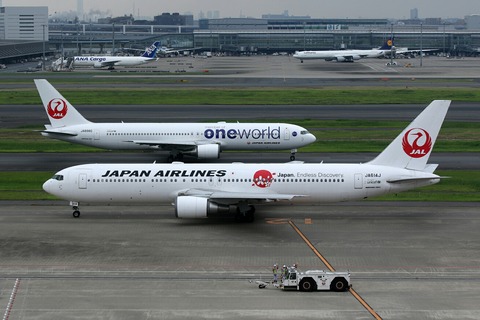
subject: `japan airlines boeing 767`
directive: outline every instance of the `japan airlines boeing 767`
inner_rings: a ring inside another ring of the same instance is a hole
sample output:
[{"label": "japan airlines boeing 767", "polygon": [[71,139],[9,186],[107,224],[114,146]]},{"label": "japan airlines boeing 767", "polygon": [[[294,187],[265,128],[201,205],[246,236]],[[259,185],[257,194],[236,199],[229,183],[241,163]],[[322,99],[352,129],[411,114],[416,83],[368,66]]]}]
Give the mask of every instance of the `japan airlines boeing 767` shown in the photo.
[{"label": "japan airlines boeing 767", "polygon": [[113,204],[118,203],[173,203],[177,218],[203,218],[237,209],[237,217],[249,221],[253,220],[254,204],[293,203],[297,202],[310,204],[328,202],[356,200],[408,190],[437,183],[441,177],[433,173],[437,165],[427,163],[451,101],[437,100],[431,103],[384,151],[373,160],[364,164],[306,164],[299,162],[293,162],[282,164],[185,164],[180,162],[169,164],[90,164],[74,166],[60,171],[42,185],[44,190],[60,198],[69,200],[74,209],[73,216],[79,218],[78,202],[101,203]]},{"label": "japan airlines boeing 767", "polygon": [[314,142],[316,138],[304,128],[293,124],[277,123],[140,123],[92,123],[83,117],[46,79],[34,80],[51,124],[45,125],[46,129],[42,131],[42,135],[52,138],[99,148],[115,150],[143,149],[164,150],[170,152],[170,160],[180,160],[184,154],[193,156],[203,159],[214,159],[219,158],[220,152],[226,150],[291,150],[291,160],[295,159],[297,148],[302,147]]}]

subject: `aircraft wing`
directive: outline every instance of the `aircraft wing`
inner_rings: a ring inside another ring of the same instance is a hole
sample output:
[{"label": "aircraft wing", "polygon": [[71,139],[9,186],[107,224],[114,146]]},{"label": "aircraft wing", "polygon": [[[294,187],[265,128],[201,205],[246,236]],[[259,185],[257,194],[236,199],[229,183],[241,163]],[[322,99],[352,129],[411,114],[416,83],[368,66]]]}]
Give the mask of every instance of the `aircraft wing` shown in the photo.
[{"label": "aircraft wing", "polygon": [[119,60],[115,60],[103,62],[101,63],[101,67],[111,67],[115,66],[115,64],[121,61],[120,58]]},{"label": "aircraft wing", "polygon": [[210,190],[194,189],[190,189],[181,193],[180,195],[196,196],[205,197],[210,199],[219,200],[234,200],[238,201],[243,200],[251,200],[269,202],[285,200],[283,201],[289,201],[297,197],[306,197],[305,195],[293,194],[266,193],[258,192],[234,192],[224,191]]},{"label": "aircraft wing", "polygon": [[198,145],[199,144],[192,141],[193,142],[185,142],[179,143],[163,141],[147,140],[129,140],[124,142],[129,142],[134,143],[140,145],[146,145],[148,146],[160,148],[166,150],[170,150],[174,149],[179,150],[188,150]]},{"label": "aircraft wing", "polygon": [[438,51],[441,49],[421,49],[423,50],[417,49],[413,49],[399,48],[397,49],[393,49],[394,53],[399,54],[406,54],[411,53],[420,54],[420,52],[424,52],[422,53],[429,52]]}]

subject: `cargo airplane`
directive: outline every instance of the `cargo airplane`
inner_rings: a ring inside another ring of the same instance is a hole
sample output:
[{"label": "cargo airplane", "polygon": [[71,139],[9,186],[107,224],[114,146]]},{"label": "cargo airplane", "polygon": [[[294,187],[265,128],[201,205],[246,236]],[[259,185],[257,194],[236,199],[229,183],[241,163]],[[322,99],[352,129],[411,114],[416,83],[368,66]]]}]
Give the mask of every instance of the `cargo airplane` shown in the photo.
[{"label": "cargo airplane", "polygon": [[43,136],[74,143],[111,150],[162,150],[170,152],[169,161],[181,160],[185,154],[202,159],[217,159],[223,150],[291,150],[290,160],[295,160],[295,154],[298,148],[312,143],[316,140],[315,136],[302,127],[293,124],[277,123],[156,123],[94,123],[87,120],[45,79],[34,79],[35,83],[50,122],[41,132]]},{"label": "cargo airplane", "polygon": [[160,42],[154,42],[150,47],[146,48],[145,52],[140,56],[75,56],[73,59],[73,67],[87,67],[102,68],[107,67],[108,69],[112,69],[116,66],[125,66],[129,67],[134,66],[145,64],[150,62],[158,60],[156,56],[157,51],[159,50]]},{"label": "cargo airplane", "polygon": [[74,217],[80,217],[79,202],[113,204],[133,203],[150,204],[170,203],[174,205],[177,218],[204,218],[220,214],[234,212],[239,220],[253,221],[256,204],[295,203],[313,204],[318,203],[357,200],[388,194],[396,193],[438,183],[441,177],[433,173],[438,164],[426,164],[429,157],[450,104],[447,100],[435,100],[373,160],[362,164],[336,164],[291,162],[282,164],[186,164],[179,162],[168,164],[87,164],[70,167],[58,172],[42,186],[46,192],[71,202]]},{"label": "cargo airplane", "polygon": [[304,60],[322,59],[326,61],[349,62],[353,62],[360,59],[365,58],[377,58],[382,57],[386,54],[390,52],[393,44],[392,40],[388,39],[383,46],[377,49],[365,50],[331,50],[309,51],[297,51],[293,56],[294,58],[299,59],[302,64]]}]

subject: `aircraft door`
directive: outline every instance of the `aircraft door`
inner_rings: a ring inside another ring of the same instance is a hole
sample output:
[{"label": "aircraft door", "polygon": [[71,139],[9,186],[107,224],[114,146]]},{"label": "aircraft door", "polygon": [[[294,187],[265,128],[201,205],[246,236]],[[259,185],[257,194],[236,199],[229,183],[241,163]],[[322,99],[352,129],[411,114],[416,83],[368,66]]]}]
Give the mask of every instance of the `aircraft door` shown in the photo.
[{"label": "aircraft door", "polygon": [[87,189],[87,174],[85,173],[80,173],[78,179],[78,188],[81,189]]},{"label": "aircraft door", "polygon": [[100,134],[99,130],[95,130],[94,133],[94,140],[100,140]]},{"label": "aircraft door", "polygon": [[354,176],[354,188],[357,189],[363,189],[363,175],[360,173],[356,173]]},{"label": "aircraft door", "polygon": [[284,140],[290,140],[290,130],[287,128],[285,128],[284,131]]}]

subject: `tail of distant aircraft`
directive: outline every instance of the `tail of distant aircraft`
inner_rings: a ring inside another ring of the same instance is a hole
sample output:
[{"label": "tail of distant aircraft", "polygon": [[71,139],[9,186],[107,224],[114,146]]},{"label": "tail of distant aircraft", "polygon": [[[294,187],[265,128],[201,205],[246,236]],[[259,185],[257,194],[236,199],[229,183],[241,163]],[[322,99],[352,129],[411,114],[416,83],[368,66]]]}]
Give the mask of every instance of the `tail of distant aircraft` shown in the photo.
[{"label": "tail of distant aircraft", "polygon": [[436,167],[428,166],[427,162],[451,102],[450,100],[435,100],[421,113],[410,124],[401,134],[396,137],[384,151],[368,164],[389,166],[421,171],[427,171],[432,172]]},{"label": "tail of distant aircraft", "polygon": [[161,43],[157,41],[152,44],[152,45],[148,47],[142,55],[142,57],[149,58],[155,58],[157,52],[159,48]]},{"label": "tail of distant aircraft", "polygon": [[66,126],[89,123],[91,122],[86,119],[45,79],[35,79],[34,81],[40,96],[52,128],[56,128]]}]

